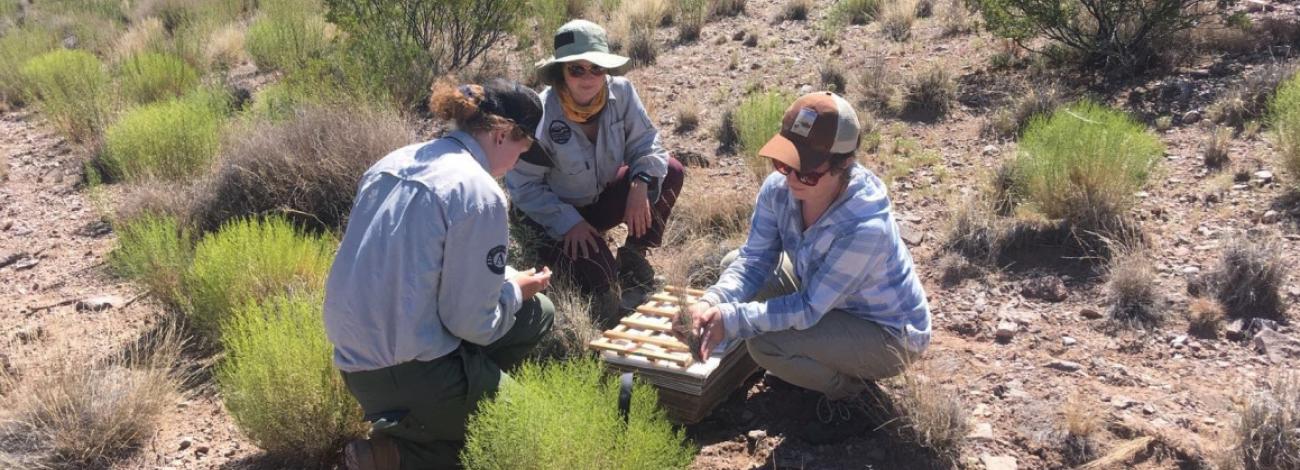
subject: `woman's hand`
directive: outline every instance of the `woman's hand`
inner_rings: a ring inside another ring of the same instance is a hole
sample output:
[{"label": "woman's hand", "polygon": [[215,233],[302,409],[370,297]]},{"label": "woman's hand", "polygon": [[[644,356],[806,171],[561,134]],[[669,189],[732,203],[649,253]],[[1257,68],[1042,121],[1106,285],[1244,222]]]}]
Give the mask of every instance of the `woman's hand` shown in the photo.
[{"label": "woman's hand", "polygon": [[648,186],[644,181],[636,180],[631,183],[626,203],[625,216],[625,221],[631,235],[635,237],[641,237],[650,229],[652,215],[648,197]]},{"label": "woman's hand", "polygon": [[598,247],[597,243],[603,242],[600,238],[600,233],[586,221],[582,220],[571,228],[563,237],[564,245],[564,252],[570,259],[587,258],[597,253]]},{"label": "woman's hand", "polygon": [[723,320],[717,307],[701,302],[688,307],[693,319],[693,328],[696,332],[703,330],[700,334],[701,338],[700,355],[703,359],[708,360],[711,351],[725,338],[725,329]]},{"label": "woman's hand", "polygon": [[526,300],[531,298],[548,287],[550,279],[552,274],[548,267],[543,267],[541,272],[537,272],[536,268],[518,272],[509,280],[518,286],[521,292],[522,300]]}]

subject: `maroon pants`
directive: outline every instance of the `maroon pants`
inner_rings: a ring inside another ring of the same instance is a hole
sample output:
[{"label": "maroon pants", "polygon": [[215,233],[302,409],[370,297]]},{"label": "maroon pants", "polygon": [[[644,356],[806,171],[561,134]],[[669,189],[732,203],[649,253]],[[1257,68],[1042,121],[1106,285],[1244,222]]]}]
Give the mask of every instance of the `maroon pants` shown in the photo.
[{"label": "maroon pants", "polygon": [[[603,239],[597,240],[597,252],[585,258],[570,259],[564,251],[564,244],[562,239],[544,244],[540,249],[539,256],[561,276],[570,276],[582,291],[589,294],[608,290],[617,277],[617,262],[612,252]],[[667,174],[663,180],[658,200],[651,206],[652,218],[651,225],[643,235],[638,237],[629,233],[625,245],[651,248],[660,246],[665,225],[683,185],[685,174],[684,167],[674,157],[669,157]],[[576,208],[579,214],[598,231],[603,233],[623,222],[630,185],[630,176],[626,165],[619,169],[617,179],[603,190],[596,201],[586,206]],[[545,228],[525,215],[521,221],[539,233],[545,233]]]}]

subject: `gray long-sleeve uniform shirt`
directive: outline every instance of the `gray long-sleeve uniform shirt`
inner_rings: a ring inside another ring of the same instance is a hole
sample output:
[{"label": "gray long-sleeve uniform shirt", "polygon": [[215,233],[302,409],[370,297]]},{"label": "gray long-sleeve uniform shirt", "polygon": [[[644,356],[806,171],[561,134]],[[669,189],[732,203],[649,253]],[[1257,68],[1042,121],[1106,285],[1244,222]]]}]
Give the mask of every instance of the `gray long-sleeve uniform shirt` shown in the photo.
[{"label": "gray long-sleeve uniform shirt", "polygon": [[626,164],[629,168],[629,176],[643,173],[655,179],[656,183],[649,194],[652,201],[657,199],[660,185],[668,169],[668,153],[661,144],[658,133],[631,83],[623,77],[607,76],[607,104],[599,116],[597,142],[590,142],[579,125],[566,118],[556,90],[549,88],[542,92],[543,114],[536,133],[537,145],[523,156],[505,180],[511,199],[528,217],[546,227],[549,236],[557,240],[583,219],[576,209],[595,202],[605,187],[616,179],[619,168]]},{"label": "gray long-sleeve uniform shirt", "polygon": [[441,139],[397,149],[372,166],[363,176],[345,233],[327,281],[324,314],[328,337],[334,345],[334,363],[345,372],[373,370],[414,360],[429,361],[454,351],[463,340],[482,345],[490,344],[510,330],[522,296],[516,284],[505,281],[507,232],[507,200],[488,170],[487,156],[470,134],[454,132]]}]

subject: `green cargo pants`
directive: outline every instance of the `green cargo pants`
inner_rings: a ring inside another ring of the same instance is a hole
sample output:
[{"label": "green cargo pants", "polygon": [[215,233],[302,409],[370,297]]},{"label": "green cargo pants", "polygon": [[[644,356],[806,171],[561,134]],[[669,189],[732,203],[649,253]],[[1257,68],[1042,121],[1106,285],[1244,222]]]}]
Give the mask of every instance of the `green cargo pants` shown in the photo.
[{"label": "green cargo pants", "polygon": [[552,326],[555,309],[551,301],[543,295],[539,294],[523,303],[516,316],[516,322],[505,335],[486,347],[463,342],[455,352],[431,361],[414,361],[371,371],[343,373],[345,383],[368,417],[388,416],[397,424],[375,430],[393,438],[399,448],[401,469],[458,468],[458,454],[463,446],[468,416],[474,411],[479,400],[493,396],[503,384],[512,381],[505,372],[521,363]]}]

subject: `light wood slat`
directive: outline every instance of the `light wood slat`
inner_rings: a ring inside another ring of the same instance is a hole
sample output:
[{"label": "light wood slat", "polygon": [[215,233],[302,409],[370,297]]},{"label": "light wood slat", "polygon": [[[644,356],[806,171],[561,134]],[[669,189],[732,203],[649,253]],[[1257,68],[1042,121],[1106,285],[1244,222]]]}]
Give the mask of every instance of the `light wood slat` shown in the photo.
[{"label": "light wood slat", "polygon": [[602,338],[592,341],[589,345],[594,348],[613,351],[624,354],[639,355],[644,357],[672,362],[684,368],[691,360],[690,356],[685,354],[668,354],[640,349],[636,346],[624,346],[611,343]]},{"label": "light wood slat", "polygon": [[604,336],[616,339],[622,339],[660,346],[676,351],[689,352],[689,348],[678,340],[656,336],[641,335],[618,331],[610,330],[603,333]]},{"label": "light wood slat", "polygon": [[666,308],[644,305],[637,307],[636,312],[662,317],[671,318],[676,317],[678,310],[675,308]]},{"label": "light wood slat", "polygon": [[663,332],[667,332],[671,331],[671,326],[635,318],[628,317],[621,320],[620,323],[623,325],[640,329],[644,329]]},{"label": "light wood slat", "polygon": [[703,296],[706,291],[697,289],[679,287],[669,285],[671,286],[665,286],[664,290],[670,293],[677,294],[685,293],[690,296]]}]

